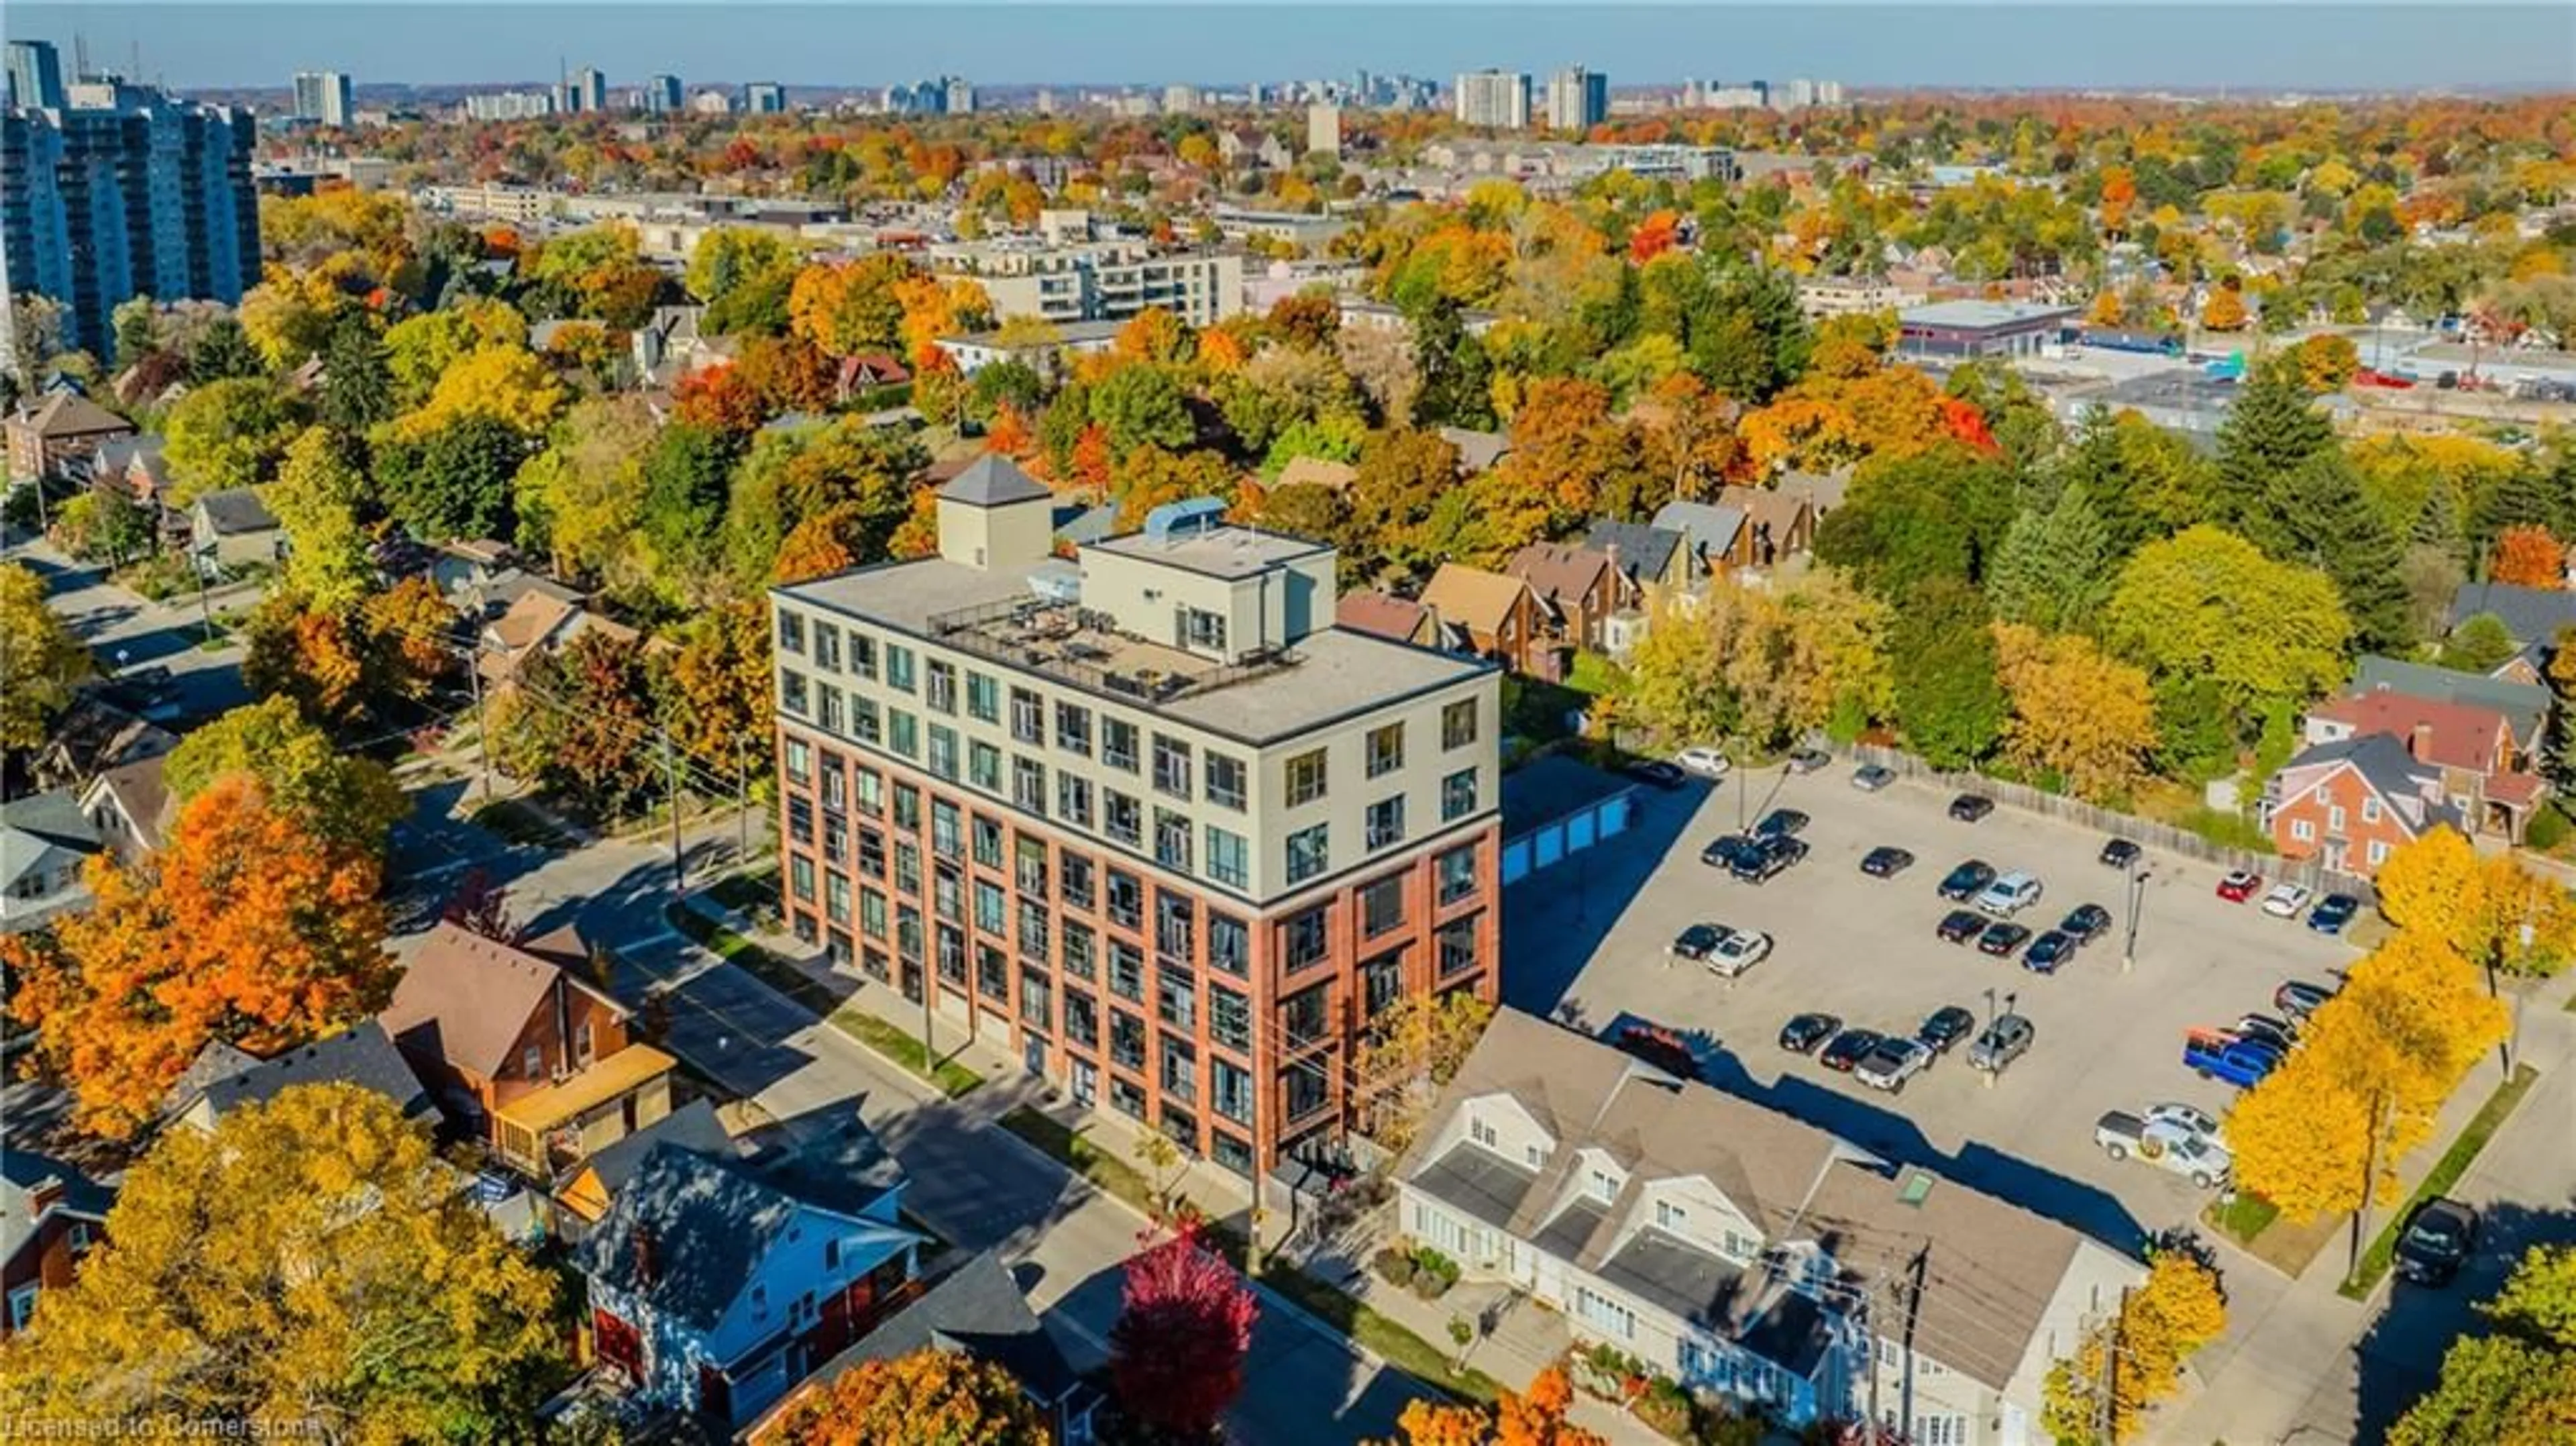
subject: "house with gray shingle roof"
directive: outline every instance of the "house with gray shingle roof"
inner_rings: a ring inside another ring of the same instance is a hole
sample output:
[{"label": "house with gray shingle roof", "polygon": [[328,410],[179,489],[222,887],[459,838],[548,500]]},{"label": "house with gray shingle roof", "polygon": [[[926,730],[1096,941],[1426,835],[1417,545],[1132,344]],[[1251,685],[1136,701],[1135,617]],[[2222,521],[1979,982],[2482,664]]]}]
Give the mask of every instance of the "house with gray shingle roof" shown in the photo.
[{"label": "house with gray shingle roof", "polygon": [[2526,761],[2540,752],[2553,695],[2546,686],[2372,655],[2361,658],[2346,693],[2355,696],[2371,692],[2386,691],[2441,702],[2492,708],[2505,718]]},{"label": "house with gray shingle roof", "polygon": [[1655,527],[1679,533],[1700,576],[1715,576],[1737,569],[1756,565],[1752,533],[1745,513],[1735,507],[1673,500],[1659,509],[1652,520]]},{"label": "house with gray shingle roof", "polygon": [[2398,848],[2439,826],[2468,833],[2468,822],[2445,794],[2443,766],[2416,756],[2406,742],[2387,733],[2357,733],[2305,748],[2266,782],[2258,820],[2283,857],[2294,860],[2317,859],[2330,869],[2359,874],[2372,873]]},{"label": "house with gray shingle roof", "polygon": [[88,860],[105,848],[97,830],[69,790],[58,789],[0,803],[0,933],[14,933],[37,926],[59,915],[85,908],[91,897],[81,875]]},{"label": "house with gray shingle roof", "polygon": [[421,1119],[434,1114],[434,1100],[380,1023],[370,1019],[334,1035],[258,1060],[226,1045],[210,1044],[200,1058],[206,1069],[193,1067],[171,1099],[167,1118],[211,1132],[223,1116],[251,1105],[266,1104],[289,1087],[322,1083],[349,1084],[369,1089],[393,1101],[406,1118]]},{"label": "house with gray shingle roof", "polygon": [[2040,1416],[2045,1377],[2104,1310],[2146,1277],[2139,1260],[2068,1225],[1914,1165],[1898,1166],[1827,1130],[1753,1100],[1670,1074],[1596,1039],[1504,1008],[1441,1096],[1396,1172],[1401,1227],[1476,1278],[1508,1285],[1561,1312],[1579,1344],[1606,1343],[1685,1386],[1764,1406],[1790,1428],[1893,1408],[1910,1440],[2000,1440],[1982,1423]]},{"label": "house with gray shingle roof", "polygon": [[2467,583],[2456,592],[2447,617],[2446,632],[2456,632],[2468,619],[2484,614],[2499,618],[2508,634],[2523,650],[2494,670],[2494,676],[2529,685],[2543,682],[2547,651],[2560,628],[2576,624],[2576,591],[2495,583]]}]

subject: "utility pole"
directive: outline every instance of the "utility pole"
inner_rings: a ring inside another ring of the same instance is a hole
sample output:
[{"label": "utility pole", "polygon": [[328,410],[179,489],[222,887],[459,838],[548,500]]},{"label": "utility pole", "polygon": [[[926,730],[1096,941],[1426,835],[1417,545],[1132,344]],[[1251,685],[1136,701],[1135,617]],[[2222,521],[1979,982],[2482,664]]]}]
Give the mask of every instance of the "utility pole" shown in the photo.
[{"label": "utility pole", "polygon": [[2117,1421],[2116,1400],[2118,1362],[2121,1351],[2121,1328],[2130,1292],[2129,1287],[2123,1287],[2117,1309],[2105,1327],[2102,1354],[2102,1369],[2095,1398],[2093,1439],[2102,1446],[2115,1446]]},{"label": "utility pole", "polygon": [[674,866],[673,891],[675,900],[686,896],[685,867],[680,818],[680,795],[676,754],[666,731],[660,737],[668,791],[668,806],[670,814],[670,832]]},{"label": "utility pole", "polygon": [[488,803],[492,795],[490,764],[490,743],[483,703],[483,692],[479,668],[479,653],[468,657],[466,661],[475,717],[477,751],[482,799]]},{"label": "utility pole", "polygon": [[748,805],[747,740],[738,735],[736,739],[737,773],[738,844],[736,868],[748,866]]}]

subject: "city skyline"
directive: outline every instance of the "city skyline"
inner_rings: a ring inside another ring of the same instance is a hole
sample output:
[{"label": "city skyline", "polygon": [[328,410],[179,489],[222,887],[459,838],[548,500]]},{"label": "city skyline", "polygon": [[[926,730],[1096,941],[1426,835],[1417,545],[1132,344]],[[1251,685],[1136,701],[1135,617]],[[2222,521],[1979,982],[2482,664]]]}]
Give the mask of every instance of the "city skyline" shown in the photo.
[{"label": "city skyline", "polygon": [[595,4],[500,8],[386,3],[347,5],[18,5],[11,9],[8,38],[53,40],[69,62],[77,32],[98,69],[132,68],[140,45],[140,77],[190,89],[279,86],[295,68],[350,71],[362,84],[489,85],[543,82],[559,68],[598,67],[619,87],[671,72],[692,83],[762,77],[801,87],[869,88],[912,74],[956,72],[983,86],[1209,84],[1343,77],[1362,69],[1446,78],[1487,67],[1547,74],[1571,65],[1607,73],[1616,87],[1760,76],[1833,75],[1854,86],[1995,89],[2543,89],[2575,85],[2576,10],[2518,4],[2270,5],[2226,11],[2079,4],[2033,9],[1997,5],[1644,7],[1601,3],[1548,8],[1453,4],[1305,9],[1222,3],[1224,26],[1140,23],[1175,6],[1028,5],[1005,27],[959,24],[957,7],[785,5],[722,7],[672,4],[622,8],[609,26]]}]

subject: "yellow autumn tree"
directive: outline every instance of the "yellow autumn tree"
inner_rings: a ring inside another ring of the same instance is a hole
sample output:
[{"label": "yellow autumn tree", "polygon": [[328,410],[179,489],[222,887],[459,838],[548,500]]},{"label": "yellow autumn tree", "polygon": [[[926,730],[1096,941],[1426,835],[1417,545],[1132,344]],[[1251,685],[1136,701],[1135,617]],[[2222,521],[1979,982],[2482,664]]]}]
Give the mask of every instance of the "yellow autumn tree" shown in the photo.
[{"label": "yellow autumn tree", "polygon": [[2023,624],[1996,624],[1997,676],[2010,696],[2013,713],[2004,733],[2008,755],[2022,769],[2061,775],[2070,791],[2081,797],[2097,800],[2122,794],[2145,774],[2145,759],[2158,740],[2152,690],[2144,671],[2103,654],[2090,638],[2075,634],[2045,635]]},{"label": "yellow autumn tree", "polygon": [[470,416],[489,417],[531,437],[545,431],[562,412],[568,399],[565,388],[539,358],[519,345],[486,346],[444,370],[425,404],[394,422],[395,435],[411,441],[433,435],[451,422]]},{"label": "yellow autumn tree", "polygon": [[[2054,1366],[2044,1386],[2045,1421],[2058,1440],[2093,1440],[2102,1403],[2098,1392],[2106,1378],[2110,1381],[2109,1424],[2114,1442],[2132,1440],[2144,1426],[2147,1411],[2175,1391],[2183,1362],[2225,1330],[2227,1312],[2216,1273],[2192,1254],[2165,1250],[2152,1257],[2147,1282],[2125,1296],[2115,1320],[2088,1332],[2077,1351]],[[2105,1370],[2106,1355],[2117,1350],[2117,1369]]]}]

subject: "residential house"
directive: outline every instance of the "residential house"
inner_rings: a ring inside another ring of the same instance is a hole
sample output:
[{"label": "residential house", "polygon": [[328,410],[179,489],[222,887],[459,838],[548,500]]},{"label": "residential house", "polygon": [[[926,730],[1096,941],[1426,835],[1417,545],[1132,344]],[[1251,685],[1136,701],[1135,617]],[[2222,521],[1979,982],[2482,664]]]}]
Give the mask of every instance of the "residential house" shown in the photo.
[{"label": "residential house", "polygon": [[1607,553],[1621,572],[1651,600],[1690,589],[1696,583],[1696,568],[1681,531],[1655,525],[1604,519],[1594,522],[1585,539],[1585,546]]},{"label": "residential house", "polygon": [[1848,464],[1829,473],[1815,473],[1793,470],[1783,472],[1772,485],[1775,492],[1803,499],[1808,505],[1813,525],[1820,525],[1825,516],[1842,505],[1855,469]]},{"label": "residential house", "polygon": [[436,1109],[430,1094],[380,1022],[369,1020],[327,1037],[260,1060],[220,1041],[210,1043],[165,1099],[164,1120],[211,1133],[223,1116],[253,1105],[265,1105],[290,1086],[347,1083],[371,1090],[394,1102],[406,1119],[429,1120]]},{"label": "residential house", "polygon": [[2516,766],[2528,768],[2544,747],[2547,722],[2555,695],[2545,686],[2373,655],[2361,658],[2346,693],[2352,697],[2383,690],[2423,699],[2491,708],[2503,716],[2516,742]]},{"label": "residential house", "polygon": [[2493,676],[2521,684],[2545,685],[2546,652],[2560,628],[2576,624],[2576,592],[2552,588],[2536,588],[2496,583],[2467,583],[2456,591],[2447,620],[2447,631],[2456,632],[2468,619],[2483,614],[2496,616],[2522,651],[2493,670]]},{"label": "residential house", "polygon": [[1671,1075],[1587,1036],[1507,1008],[1499,1012],[1396,1170],[1401,1227],[1476,1278],[1507,1284],[1562,1315],[1579,1342],[1605,1342],[1685,1386],[1765,1407],[1789,1426],[1881,1416],[1909,1441],[1985,1446],[2035,1439],[2048,1371],[2146,1275],[2139,1261],[2064,1224],[1918,1167],[1898,1168],[1826,1130],[1738,1095]]},{"label": "residential house", "polygon": [[82,875],[87,861],[105,849],[97,829],[68,789],[57,789],[0,803],[0,934],[10,934],[36,927],[55,917],[87,907],[91,896]]},{"label": "residential house", "polygon": [[1341,594],[1336,603],[1335,620],[1337,626],[1384,639],[1429,648],[1448,646],[1438,616],[1422,603],[1381,592],[1359,591]]},{"label": "residential house", "polygon": [[1743,513],[1751,530],[1750,549],[1755,567],[1772,567],[1785,558],[1805,555],[1812,546],[1816,513],[1804,493],[1780,489],[1727,486],[1720,491],[1719,505]]},{"label": "residential house", "polygon": [[1657,510],[1651,525],[1681,534],[1694,579],[1722,576],[1734,571],[1759,566],[1754,536],[1745,511],[1730,506],[1679,501],[1672,501]]},{"label": "residential house", "polygon": [[1632,600],[1632,588],[1606,551],[1582,545],[1541,542],[1524,546],[1507,562],[1505,573],[1523,579],[1541,605],[1545,620],[1563,646],[1596,652],[1605,650],[1607,624],[1612,615]]},{"label": "residential house", "polygon": [[731,361],[734,353],[733,340],[702,333],[703,306],[658,306],[647,321],[630,335],[630,348],[639,386],[647,390],[668,390],[693,373]]},{"label": "residential house", "polygon": [[70,1285],[82,1257],[101,1239],[115,1193],[68,1162],[31,1151],[0,1148],[0,1290],[5,1290],[5,1311],[0,1311],[0,1342],[28,1327],[43,1293]]},{"label": "residential house", "polygon": [[1231,167],[1259,167],[1274,170],[1286,169],[1294,163],[1293,153],[1277,136],[1257,129],[1226,127],[1217,132],[1217,146],[1221,159]]},{"label": "residential house", "polygon": [[1271,485],[1272,491],[1294,485],[1317,485],[1338,493],[1347,491],[1357,479],[1356,467],[1351,464],[1323,457],[1299,456],[1288,461]]},{"label": "residential house", "polygon": [[164,776],[167,754],[158,754],[99,771],[79,793],[79,808],[94,827],[102,844],[125,862],[133,864],[156,850],[178,812]]},{"label": "residential house", "polygon": [[1459,468],[1462,476],[1474,476],[1497,466],[1512,450],[1509,437],[1504,433],[1446,426],[1437,429],[1439,435],[1453,445],[1459,453]]},{"label": "residential house", "polygon": [[576,1242],[605,1215],[619,1192],[632,1179],[655,1148],[665,1142],[719,1160],[739,1158],[740,1152],[709,1100],[702,1098],[688,1102],[656,1121],[603,1148],[576,1164],[555,1184],[555,1201],[572,1219],[563,1222],[562,1234]]},{"label": "residential house", "polygon": [[515,683],[528,660],[539,654],[557,651],[585,632],[597,632],[618,641],[632,642],[641,636],[636,630],[593,611],[579,594],[552,583],[533,579],[499,615],[483,627],[476,665],[488,687],[503,688]]},{"label": "residential house", "polygon": [[814,1198],[744,1162],[699,1153],[666,1140],[650,1150],[579,1247],[575,1259],[586,1278],[594,1354],[645,1406],[690,1414],[728,1434],[755,1421],[816,1366],[832,1358],[914,1294],[920,1236],[899,1224],[902,1177],[879,1149],[884,1167],[863,1180],[835,1181],[829,1196]]},{"label": "residential house", "polygon": [[47,788],[80,787],[101,771],[131,762],[165,755],[177,746],[176,736],[123,706],[110,696],[108,685],[81,688],[68,708],[55,721],[44,747],[32,767],[39,785]]},{"label": "residential house", "polygon": [[156,536],[166,545],[185,543],[187,515],[168,505],[172,482],[161,435],[148,433],[109,438],[85,459],[72,463],[72,471],[85,470],[92,489],[114,492],[143,509],[156,520]]},{"label": "residential house", "polygon": [[214,575],[227,569],[273,564],[285,554],[286,538],[282,526],[254,488],[225,488],[198,496],[189,511],[192,553],[201,572]]},{"label": "residential house", "polygon": [[1095,1439],[1093,1416],[1102,1398],[1073,1368],[1034,1315],[1011,1271],[988,1249],[969,1257],[851,1346],[822,1365],[747,1434],[751,1446],[783,1446],[782,1426],[804,1400],[828,1390],[842,1374],[868,1362],[894,1360],[925,1350],[954,1351],[1005,1369],[1040,1413],[1053,1446],[1086,1446]]},{"label": "residential house", "polygon": [[2547,791],[2543,779],[2519,767],[2521,753],[2511,725],[2501,712],[2483,706],[2426,699],[2390,690],[2377,690],[2313,706],[2303,724],[2303,742],[2312,746],[2379,734],[2396,739],[2416,762],[2440,769],[2442,792],[2470,832],[2495,834],[2515,842]]},{"label": "residential house", "polygon": [[868,392],[878,388],[905,384],[912,380],[912,373],[898,358],[886,352],[861,352],[841,359],[835,373],[835,399],[838,404],[846,405]]},{"label": "residential house", "polygon": [[1453,562],[1444,562],[1423,589],[1418,600],[1463,641],[1465,651],[1500,662],[1513,671],[1554,680],[1562,675],[1563,663],[1550,641],[1539,601],[1523,579]]},{"label": "residential house", "polygon": [[675,1060],[654,1047],[630,1041],[631,1012],[583,976],[593,965],[569,928],[524,946],[508,945],[441,921],[413,953],[379,1021],[451,1117],[490,1141],[500,1158],[540,1180],[551,1181],[562,1168],[669,1113]]},{"label": "residential house", "polygon": [[77,477],[88,459],[108,441],[134,435],[134,426],[74,390],[62,390],[25,402],[0,424],[0,434],[5,434],[8,471],[12,479]]},{"label": "residential house", "polygon": [[2416,758],[2398,737],[2372,732],[2309,747],[2290,760],[2266,785],[2260,812],[2261,825],[2285,859],[2317,859],[2330,869],[2360,873],[2374,870],[2398,848],[2440,825],[2465,831],[2463,816],[2445,796],[2443,768]]},{"label": "residential house", "polygon": [[486,538],[452,540],[437,545],[428,561],[429,576],[442,595],[454,599],[467,594],[482,595],[506,576],[520,572],[522,560],[518,552],[508,543]]}]

